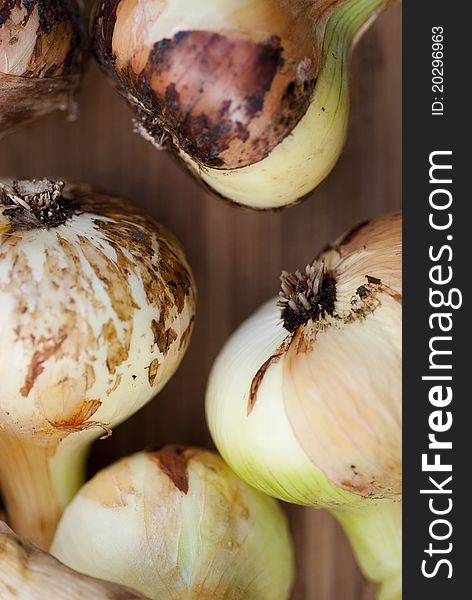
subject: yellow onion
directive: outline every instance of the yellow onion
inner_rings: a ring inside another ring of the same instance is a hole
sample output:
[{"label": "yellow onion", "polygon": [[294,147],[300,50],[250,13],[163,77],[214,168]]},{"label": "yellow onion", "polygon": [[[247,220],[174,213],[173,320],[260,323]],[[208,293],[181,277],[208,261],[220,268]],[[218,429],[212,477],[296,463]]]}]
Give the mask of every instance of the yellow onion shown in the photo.
[{"label": "yellow onion", "polygon": [[337,516],[350,538],[362,568],[369,579],[383,584],[380,599],[399,598],[401,581],[401,406],[402,360],[401,337],[402,314],[401,247],[401,215],[396,213],[374,219],[357,227],[319,255],[303,272],[283,273],[281,295],[269,301],[236,331],[222,350],[213,367],[207,390],[207,418],[213,438],[223,457],[240,477],[262,491],[289,502],[329,509]]},{"label": "yellow onion", "polygon": [[259,209],[282,207],[303,198],[327,176],[340,155],[346,135],[349,103],[349,82],[348,65],[351,46],[361,33],[389,0],[205,0],[197,2],[190,0],[100,0],[94,24],[94,52],[99,62],[118,89],[136,110],[136,129],[157,146],[170,148],[197,177],[221,196],[243,205]]},{"label": "yellow onion", "polygon": [[9,521],[18,533],[47,549],[62,510],[81,484],[85,453],[90,443],[100,435],[106,435],[156,395],[176,370],[186,350],[192,330],[195,306],[195,293],[192,275],[179,243],[160,225],[126,200],[94,191],[88,186],[47,180],[31,181],[0,181],[0,385],[0,483],[5,497]]},{"label": "yellow onion", "polygon": [[16,536],[4,523],[0,522],[0,597],[4,600],[115,600],[147,600],[144,596],[128,588],[123,587],[116,584],[91,578],[75,572],[62,564],[50,555]]},{"label": "yellow onion", "polygon": [[51,551],[53,555],[78,572],[120,583],[125,582],[155,600],[288,600],[293,578],[293,558],[291,541],[285,517],[275,501],[250,487],[237,478],[215,453],[190,447],[167,446],[157,452],[143,452],[121,460],[100,472],[83,487],[67,508],[58,527]]},{"label": "yellow onion", "polygon": [[0,0],[0,136],[19,125],[33,120],[57,109],[67,110],[70,106],[79,83],[85,60],[86,37],[81,13],[76,0]]}]

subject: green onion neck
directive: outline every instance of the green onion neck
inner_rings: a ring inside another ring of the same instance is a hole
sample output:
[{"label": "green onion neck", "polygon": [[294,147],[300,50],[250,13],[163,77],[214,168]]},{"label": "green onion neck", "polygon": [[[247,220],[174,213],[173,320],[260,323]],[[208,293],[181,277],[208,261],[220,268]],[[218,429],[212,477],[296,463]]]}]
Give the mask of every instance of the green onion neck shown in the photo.
[{"label": "green onion neck", "polygon": [[343,62],[340,58],[339,52],[344,49],[345,53],[349,54],[351,47],[362,35],[365,31],[378,16],[388,5],[393,4],[394,0],[348,0],[334,11],[328,22],[324,38],[324,49],[323,54],[324,68],[331,70],[344,70]]},{"label": "green onion neck", "polygon": [[334,22],[340,21],[344,23],[344,29],[353,35],[360,29],[374,19],[388,6],[398,1],[396,0],[347,0],[339,7],[335,11],[332,18]]},{"label": "green onion neck", "polygon": [[58,522],[65,507],[79,488],[84,478],[86,447],[81,444],[78,448],[74,445],[61,442],[53,439],[40,441],[22,436],[14,436],[1,432],[0,437],[0,485],[5,503],[9,526],[19,535],[26,538],[42,549],[48,550]]},{"label": "green onion neck", "polygon": [[350,511],[333,510],[332,513],[342,526],[351,544],[360,568],[367,579],[379,585],[378,600],[401,600],[402,596],[402,503],[389,500],[384,500],[361,509]]},{"label": "green onion neck", "polygon": [[349,74],[347,66],[352,48],[378,16],[393,0],[348,0],[334,10],[325,27],[323,39],[322,61],[313,99],[315,107],[319,103],[322,111],[330,104],[348,106],[349,102]]}]

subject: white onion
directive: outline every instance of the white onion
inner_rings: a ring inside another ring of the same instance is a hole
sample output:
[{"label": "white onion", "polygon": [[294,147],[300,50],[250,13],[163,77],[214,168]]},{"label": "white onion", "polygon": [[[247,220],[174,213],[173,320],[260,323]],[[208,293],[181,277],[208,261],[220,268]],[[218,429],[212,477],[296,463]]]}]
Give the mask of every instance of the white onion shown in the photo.
[{"label": "white onion", "polygon": [[187,348],[193,325],[195,305],[195,291],[192,275],[179,244],[161,225],[124,199],[97,192],[86,186],[42,181],[5,181],[0,184],[0,388],[0,481],[6,500],[8,515],[16,531],[46,548],[63,509],[81,482],[84,455],[90,442],[100,435],[105,435],[155,396],[176,370]]},{"label": "white onion", "polygon": [[52,547],[52,553],[70,567],[89,575],[130,585],[155,600],[288,600],[293,580],[293,550],[285,517],[275,501],[253,489],[238,479],[216,454],[191,447],[167,446],[157,452],[140,453],[121,460],[100,472],[83,487],[67,508],[60,522]]},{"label": "white onion", "polygon": [[324,252],[304,271],[293,274],[283,273],[281,295],[265,304],[235,332],[222,350],[213,367],[207,390],[207,419],[214,441],[222,455],[240,477],[258,489],[285,501],[330,509],[345,527],[366,576],[397,593],[401,570],[401,537],[402,451],[401,407],[402,359],[401,215],[395,214],[377,218],[356,228]]}]

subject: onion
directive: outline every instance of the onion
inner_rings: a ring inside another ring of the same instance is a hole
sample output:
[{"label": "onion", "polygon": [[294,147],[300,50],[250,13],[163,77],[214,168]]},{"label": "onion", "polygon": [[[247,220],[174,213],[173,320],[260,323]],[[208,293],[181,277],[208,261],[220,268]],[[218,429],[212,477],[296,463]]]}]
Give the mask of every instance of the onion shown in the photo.
[{"label": "onion", "polygon": [[93,191],[89,186],[45,180],[39,181],[0,181],[0,389],[0,480],[9,518],[15,530],[43,548],[48,547],[61,512],[81,484],[85,453],[90,443],[101,434],[108,435],[113,428],[133,414],[158,393],[175,371],[185,353],[192,331],[195,306],[195,291],[192,275],[179,244],[164,228],[126,200]]},{"label": "onion", "polygon": [[369,579],[384,584],[380,598],[397,598],[401,581],[401,381],[401,326],[402,322],[401,251],[401,216],[397,213],[375,219],[356,228],[321,254],[303,273],[282,274],[282,290],[279,297],[268,302],[241,326],[225,345],[213,367],[207,390],[207,418],[213,438],[223,457],[241,478],[266,493],[292,503],[330,509],[341,522],[350,538],[362,568]]},{"label": "onion", "polygon": [[79,83],[85,60],[86,37],[81,14],[76,0],[0,0],[0,136],[19,125],[33,120],[57,109],[65,110],[70,107]]},{"label": "onion", "polygon": [[389,0],[204,0],[197,2],[189,0],[100,0],[94,24],[94,54],[109,77],[136,111],[136,129],[158,147],[169,147],[199,179],[223,197],[252,208],[263,209],[280,207],[293,203],[307,195],[328,175],[341,153],[347,129],[349,98],[348,64],[351,47],[360,34]]},{"label": "onion", "polygon": [[0,597],[4,600],[82,600],[86,599],[101,600],[147,600],[141,594],[113,583],[98,580],[79,574],[64,566],[50,555],[33,546],[26,541],[18,538],[4,523],[0,522],[0,564],[1,568],[0,587]]},{"label": "onion", "polygon": [[195,448],[168,446],[157,452],[140,453],[121,460],[102,471],[83,487],[65,511],[58,528],[52,547],[52,553],[67,565],[83,573],[120,583],[125,582],[155,600],[287,600],[293,580],[293,552],[285,517],[275,501],[249,487],[237,478],[216,454]]}]

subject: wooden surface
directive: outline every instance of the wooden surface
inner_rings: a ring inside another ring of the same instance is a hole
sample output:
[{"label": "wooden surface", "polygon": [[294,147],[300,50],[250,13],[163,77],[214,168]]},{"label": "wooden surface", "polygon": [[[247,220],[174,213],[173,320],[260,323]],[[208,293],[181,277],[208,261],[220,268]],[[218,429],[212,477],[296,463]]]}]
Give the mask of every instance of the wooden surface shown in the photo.
[{"label": "wooden surface", "polygon": [[[74,124],[65,123],[63,115],[57,114],[5,138],[0,145],[0,176],[57,176],[85,181],[129,197],[143,206],[177,235],[183,243],[195,274],[199,290],[198,318],[192,344],[181,368],[163,392],[149,405],[116,431],[110,439],[95,444],[91,459],[91,472],[124,454],[169,442],[211,445],[204,418],[204,390],[209,369],[219,349],[236,326],[265,300],[277,292],[280,270],[302,268],[326,244],[354,224],[370,216],[399,207],[401,197],[401,8],[396,6],[382,16],[357,46],[352,63],[352,105],[349,138],[344,154],[328,180],[304,203],[279,213],[256,213],[236,208],[207,194],[164,153],[160,153],[132,132],[129,110],[94,65],[89,68],[80,98],[80,116]],[[373,590],[363,582],[341,530],[325,511],[288,507],[297,550],[298,577],[292,600],[365,600],[373,598]]]}]

